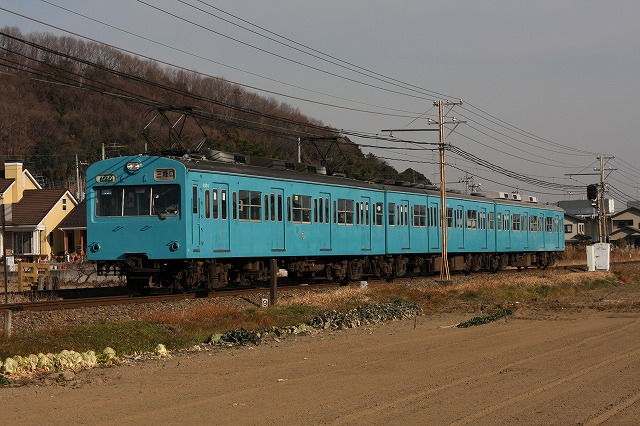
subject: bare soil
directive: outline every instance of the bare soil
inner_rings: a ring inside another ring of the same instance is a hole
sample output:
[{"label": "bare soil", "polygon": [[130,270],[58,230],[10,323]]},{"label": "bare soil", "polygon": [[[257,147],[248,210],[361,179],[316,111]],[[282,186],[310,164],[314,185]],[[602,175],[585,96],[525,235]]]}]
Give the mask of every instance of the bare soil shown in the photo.
[{"label": "bare soil", "polygon": [[453,326],[474,314],[440,313],[411,320],[341,331],[318,333],[259,345],[182,354],[173,357],[81,372],[60,382],[50,377],[24,387],[0,389],[3,424],[154,424],[522,424],[637,425],[640,418],[640,313],[636,306],[638,295],[616,291],[599,300],[599,308],[591,309],[592,303],[556,304],[552,302],[524,304],[514,315],[490,324],[461,330]]}]

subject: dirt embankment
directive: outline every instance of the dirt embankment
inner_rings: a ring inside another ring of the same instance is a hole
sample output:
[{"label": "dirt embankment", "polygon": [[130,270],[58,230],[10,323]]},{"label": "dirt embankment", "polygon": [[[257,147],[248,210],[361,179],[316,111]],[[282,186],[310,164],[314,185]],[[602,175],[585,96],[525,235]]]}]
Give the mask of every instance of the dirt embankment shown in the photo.
[{"label": "dirt embankment", "polygon": [[452,325],[473,315],[439,314],[379,326],[302,336],[264,345],[209,351],[111,368],[79,372],[73,380],[59,384],[50,380],[35,386],[1,389],[5,424],[79,424],[193,424],[197,423],[238,424],[598,424],[635,425],[640,414],[640,312],[596,311],[579,306],[562,308],[534,305],[517,309],[515,315],[488,325],[459,330]]}]

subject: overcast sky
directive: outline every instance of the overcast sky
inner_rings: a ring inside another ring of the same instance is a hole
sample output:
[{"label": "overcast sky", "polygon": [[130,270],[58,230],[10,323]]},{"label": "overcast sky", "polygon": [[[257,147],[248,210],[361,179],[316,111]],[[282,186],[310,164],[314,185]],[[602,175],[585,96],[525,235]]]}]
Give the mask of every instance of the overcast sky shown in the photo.
[{"label": "overcast sky", "polygon": [[[571,180],[566,173],[593,173],[597,154],[616,156],[606,166],[618,169],[608,176],[618,201],[638,197],[640,181],[640,152],[637,122],[640,110],[636,103],[640,93],[640,1],[551,0],[523,1],[333,0],[311,1],[275,0],[143,0],[150,5],[134,0],[0,0],[1,7],[91,38],[195,70],[291,97],[262,93],[299,108],[301,112],[332,127],[374,134],[389,128],[427,128],[426,117],[436,118],[437,110],[432,106],[435,99],[462,100],[464,106],[453,108],[447,116],[466,120],[447,139],[452,145],[506,169],[548,182],[579,185],[597,182],[598,176],[575,176]],[[447,182],[457,182],[467,170],[485,190],[519,191],[537,196],[543,201],[584,197],[583,191],[565,191],[535,186],[489,171],[452,153],[448,155]],[[411,167],[435,179],[432,153],[362,148],[379,156],[419,162],[389,161],[400,170]],[[58,30],[0,10],[0,26],[16,26],[24,32],[39,31],[62,33]],[[296,43],[315,49],[314,56],[331,55],[329,62],[297,51],[222,20],[218,16],[245,27],[292,45]],[[417,141],[437,142],[436,132],[393,134]],[[353,142],[390,147],[398,144],[353,138]],[[72,13],[79,13],[112,26],[107,26]]]}]

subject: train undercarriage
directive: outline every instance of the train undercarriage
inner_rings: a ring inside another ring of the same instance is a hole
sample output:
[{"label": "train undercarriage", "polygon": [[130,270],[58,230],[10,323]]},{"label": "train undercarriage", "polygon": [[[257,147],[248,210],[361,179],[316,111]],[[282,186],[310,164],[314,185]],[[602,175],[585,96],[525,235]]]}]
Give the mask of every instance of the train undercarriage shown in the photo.
[{"label": "train undercarriage", "polygon": [[[128,287],[136,291],[145,292],[155,288],[164,289],[176,292],[199,291],[268,284],[270,275],[270,259],[213,259],[164,261],[147,259],[144,255],[132,254],[126,258],[124,262],[111,262],[99,261],[97,265],[98,275],[116,275],[125,277]],[[338,282],[344,284],[349,282],[371,279],[391,279],[395,277],[425,276],[440,273],[441,257],[437,255],[381,255],[383,256],[292,258],[277,258],[277,273],[284,271],[288,281],[301,283],[322,282]],[[497,272],[508,267],[522,268],[535,267],[543,269],[555,263],[558,254],[554,252],[538,252],[534,253],[484,253],[450,254],[448,258],[450,272],[467,273],[485,271]]]}]

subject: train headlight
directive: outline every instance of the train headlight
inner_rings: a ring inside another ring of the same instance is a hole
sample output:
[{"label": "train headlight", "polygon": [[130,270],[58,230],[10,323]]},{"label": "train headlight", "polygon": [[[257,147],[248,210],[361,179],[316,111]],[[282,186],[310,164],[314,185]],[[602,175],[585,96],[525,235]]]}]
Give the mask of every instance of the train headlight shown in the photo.
[{"label": "train headlight", "polygon": [[137,161],[135,162],[129,162],[126,164],[126,168],[128,172],[134,172],[138,171],[141,167],[141,163]]},{"label": "train headlight", "polygon": [[176,241],[174,241],[169,244],[169,249],[173,252],[177,251],[179,248],[180,247],[178,242]]},{"label": "train headlight", "polygon": [[100,244],[99,243],[95,243],[91,245],[91,248],[92,252],[98,252],[101,248]]}]

